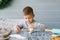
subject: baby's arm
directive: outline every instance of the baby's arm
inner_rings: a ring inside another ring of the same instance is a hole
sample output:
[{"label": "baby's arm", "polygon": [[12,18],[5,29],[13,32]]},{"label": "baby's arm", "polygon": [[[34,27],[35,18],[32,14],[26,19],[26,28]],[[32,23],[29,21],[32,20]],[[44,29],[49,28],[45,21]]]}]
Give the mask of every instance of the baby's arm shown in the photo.
[{"label": "baby's arm", "polygon": [[30,27],[28,28],[34,29],[34,24],[32,24],[28,26]]},{"label": "baby's arm", "polygon": [[23,23],[19,23],[18,26],[17,24],[14,30],[17,34],[18,33],[22,30],[20,29],[23,29]]},{"label": "baby's arm", "polygon": [[21,31],[20,27],[16,26],[18,27],[14,27],[16,28],[14,29],[16,33],[19,33]]},{"label": "baby's arm", "polygon": [[34,27],[34,25],[32,24],[30,24],[28,30],[25,31],[31,33],[33,31]]}]

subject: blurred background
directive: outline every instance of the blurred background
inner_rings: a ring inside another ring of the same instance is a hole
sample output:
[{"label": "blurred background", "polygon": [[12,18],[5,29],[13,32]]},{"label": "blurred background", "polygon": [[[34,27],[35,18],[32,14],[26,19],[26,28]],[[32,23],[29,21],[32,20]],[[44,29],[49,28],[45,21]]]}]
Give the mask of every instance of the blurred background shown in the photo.
[{"label": "blurred background", "polygon": [[60,28],[60,0],[13,0],[12,4],[8,7],[3,9],[0,9],[0,18],[6,18],[13,19],[17,19],[21,18],[22,20],[23,16],[23,11],[22,13],[23,8],[27,6],[31,6],[33,8],[35,15],[35,19],[46,25],[47,27],[52,28]]}]

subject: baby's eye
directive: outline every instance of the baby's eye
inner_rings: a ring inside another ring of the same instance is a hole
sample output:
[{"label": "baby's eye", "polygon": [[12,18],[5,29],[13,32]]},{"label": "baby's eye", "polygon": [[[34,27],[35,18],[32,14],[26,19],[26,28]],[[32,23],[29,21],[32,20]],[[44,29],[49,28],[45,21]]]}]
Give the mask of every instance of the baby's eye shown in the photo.
[{"label": "baby's eye", "polygon": [[32,19],[30,18],[24,18],[27,19]]},{"label": "baby's eye", "polygon": [[27,19],[26,17],[25,19]]}]

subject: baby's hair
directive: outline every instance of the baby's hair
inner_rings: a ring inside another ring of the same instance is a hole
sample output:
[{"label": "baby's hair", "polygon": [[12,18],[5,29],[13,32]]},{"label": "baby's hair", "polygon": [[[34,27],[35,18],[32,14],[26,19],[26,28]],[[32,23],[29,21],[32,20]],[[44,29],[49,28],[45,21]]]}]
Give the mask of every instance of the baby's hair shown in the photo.
[{"label": "baby's hair", "polygon": [[23,9],[24,15],[33,15],[34,17],[34,13],[32,7],[26,6],[28,7],[26,7]]}]

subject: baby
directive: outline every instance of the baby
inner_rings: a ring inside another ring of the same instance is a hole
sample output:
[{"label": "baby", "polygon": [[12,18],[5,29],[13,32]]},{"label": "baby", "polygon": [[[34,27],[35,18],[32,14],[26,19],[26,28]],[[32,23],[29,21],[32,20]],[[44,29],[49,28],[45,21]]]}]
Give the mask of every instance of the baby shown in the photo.
[{"label": "baby", "polygon": [[42,26],[44,25],[42,25],[37,21],[34,19],[35,15],[32,8],[28,6],[23,9],[24,17],[23,22],[22,20],[21,24],[17,24],[19,25],[15,28],[15,32],[18,33],[22,30],[20,29],[26,28],[27,30],[25,31],[31,33],[34,29],[35,28],[40,27],[40,29],[45,27]]}]

